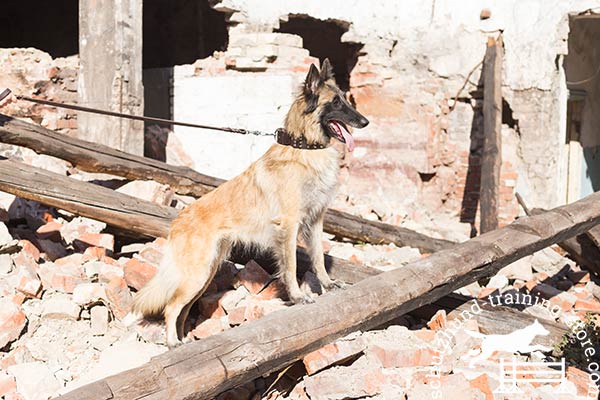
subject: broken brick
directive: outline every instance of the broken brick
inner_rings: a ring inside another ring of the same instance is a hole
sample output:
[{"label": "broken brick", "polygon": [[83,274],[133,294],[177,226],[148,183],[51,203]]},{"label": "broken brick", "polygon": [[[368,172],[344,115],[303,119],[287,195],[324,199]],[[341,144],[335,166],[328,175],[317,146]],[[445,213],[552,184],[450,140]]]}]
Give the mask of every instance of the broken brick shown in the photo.
[{"label": "broken brick", "polygon": [[39,261],[39,260],[41,256],[39,249],[28,240],[19,240],[19,244],[22,248],[21,252],[29,254],[35,262]]},{"label": "broken brick", "polygon": [[91,331],[94,336],[103,335],[108,331],[109,315],[108,310],[105,306],[97,305],[90,309]]},{"label": "broken brick", "polygon": [[271,300],[252,300],[248,302],[245,313],[245,319],[248,321],[253,321],[259,319],[265,315],[269,314],[276,311],[286,308],[284,302],[278,299]]},{"label": "broken brick", "polygon": [[27,296],[32,298],[36,297],[40,294],[42,287],[42,282],[38,279],[37,274],[33,275],[24,273],[25,274],[20,274],[20,278],[16,289],[20,292]]},{"label": "broken brick", "polygon": [[373,352],[381,362],[384,368],[396,368],[413,366],[426,366],[432,364],[435,353],[434,351],[428,348],[396,348],[377,345],[373,345],[371,349]]},{"label": "broken brick", "polygon": [[61,241],[62,237],[60,231],[63,225],[56,221],[51,221],[46,224],[39,227],[36,231],[37,236],[41,239],[51,240],[56,242]]},{"label": "broken brick", "polygon": [[248,291],[243,285],[234,290],[230,290],[222,294],[219,299],[219,305],[228,313],[234,309],[241,301],[249,295]]},{"label": "broken brick", "polygon": [[86,306],[100,302],[107,304],[108,302],[108,297],[106,292],[105,285],[101,283],[91,282],[85,282],[77,285],[74,289],[72,298],[75,303],[81,306]]},{"label": "broken brick", "polygon": [[83,250],[90,246],[97,247],[103,247],[112,252],[114,249],[114,236],[110,234],[104,233],[97,233],[85,232],[74,240],[73,242],[76,248]]},{"label": "broken brick", "polygon": [[75,320],[79,319],[81,309],[76,303],[71,300],[67,298],[59,297],[52,297],[44,301],[43,306],[42,317],[46,318],[61,319],[68,319]]},{"label": "broken brick", "polygon": [[447,319],[445,310],[438,310],[430,320],[427,324],[427,325],[430,329],[434,331],[441,330],[445,329],[447,325]]},{"label": "broken brick", "polygon": [[195,338],[200,339],[220,333],[224,330],[222,323],[220,319],[209,318],[205,320],[200,323],[190,332]]},{"label": "broken brick", "polygon": [[221,293],[217,293],[206,296],[201,297],[199,301],[200,306],[201,310],[201,314],[206,318],[220,318],[225,316],[225,311],[220,305],[219,301],[222,295]]},{"label": "broken brick", "polygon": [[44,288],[49,289],[54,289],[66,293],[73,293],[74,288],[79,284],[86,282],[86,277],[82,266],[74,263],[67,263],[60,265],[53,263],[45,263],[40,266],[39,273]]},{"label": "broken brick", "polygon": [[576,311],[582,311],[596,313],[600,313],[600,302],[594,299],[585,300],[583,299],[578,299],[575,303],[574,307]]},{"label": "broken brick", "polygon": [[157,271],[156,267],[148,263],[142,261],[136,258],[133,258],[126,262],[123,268],[124,276],[125,280],[129,286],[139,290],[143,287],[153,278]]},{"label": "broken brick", "polygon": [[89,257],[93,260],[102,261],[107,257],[107,249],[103,247],[99,247],[91,246],[87,248],[86,248],[84,252],[84,255]]},{"label": "broken brick", "polygon": [[245,286],[248,291],[253,294],[258,294],[272,279],[270,275],[257,263],[253,259],[247,263],[243,269],[239,271],[235,278],[234,284],[235,288],[241,285]]},{"label": "broken brick", "polygon": [[115,276],[105,287],[110,309],[118,319],[122,319],[131,311],[132,301],[132,297],[128,287],[124,279]]},{"label": "broken brick", "polygon": [[16,382],[13,376],[4,371],[0,371],[0,396],[3,396],[16,390]]},{"label": "broken brick", "polygon": [[106,283],[110,282],[113,278],[124,278],[124,271],[122,267],[118,265],[109,264],[105,263],[100,264],[100,269],[98,273],[98,281],[101,282]]},{"label": "broken brick", "polygon": [[304,365],[308,374],[311,375],[323,369],[332,365],[341,363],[362,352],[366,346],[364,340],[360,337],[349,339],[342,339],[327,345],[306,355],[303,359]]},{"label": "broken brick", "polygon": [[20,336],[21,332],[25,326],[26,320],[25,314],[22,312],[20,307],[13,303],[10,299],[0,298],[0,348],[2,348]]},{"label": "broken brick", "polygon": [[230,325],[234,326],[242,324],[245,321],[246,307],[245,305],[240,305],[231,310],[228,314],[228,321]]}]

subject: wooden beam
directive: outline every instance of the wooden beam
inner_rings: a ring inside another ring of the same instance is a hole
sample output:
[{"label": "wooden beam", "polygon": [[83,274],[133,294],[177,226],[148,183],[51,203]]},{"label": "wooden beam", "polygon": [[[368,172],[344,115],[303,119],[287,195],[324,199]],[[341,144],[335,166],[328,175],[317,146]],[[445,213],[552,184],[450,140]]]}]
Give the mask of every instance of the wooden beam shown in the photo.
[{"label": "wooden beam", "polygon": [[[84,106],[91,106],[106,110],[115,111],[138,115],[143,115],[144,91],[142,81],[142,23],[143,17],[142,0],[96,0],[94,1],[79,1],[79,57],[80,63],[79,74],[78,103]],[[144,145],[144,122],[118,118],[109,118],[85,112],[78,112],[77,118],[78,128],[75,134],[90,141],[104,144],[134,154],[143,155]]]},{"label": "wooden beam", "polygon": [[406,228],[401,227],[376,221],[371,221],[337,210],[329,209],[325,215],[324,224],[324,230],[329,233],[342,237],[351,239],[357,242],[361,242],[375,244],[386,244],[393,243],[399,247],[406,246],[414,247],[418,248],[422,251],[429,253],[434,252],[451,247],[456,243],[446,240],[433,238]]},{"label": "wooden beam", "polygon": [[483,131],[484,139],[481,169],[480,200],[480,233],[490,232],[498,227],[499,192],[500,183],[501,153],[502,94],[501,88],[502,78],[502,38],[500,35],[498,40],[490,37],[488,40],[483,69],[484,92],[483,113]]},{"label": "wooden beam", "polygon": [[543,214],[520,219],[510,225],[490,232],[405,266],[364,280],[345,290],[328,293],[318,298],[314,304],[298,305],[272,313],[258,320],[210,337],[183,346],[155,357],[145,365],[98,381],[65,394],[61,399],[165,399],[212,398],[223,391],[282,368],[308,353],[353,331],[370,329],[421,306],[432,302],[469,283],[494,274],[500,269],[524,256],[586,231],[600,222],[600,193],[595,193],[577,202],[551,210]]},{"label": "wooden beam", "polygon": [[105,173],[123,177],[133,180],[153,180],[171,186],[180,194],[200,197],[225,181],[204,175],[185,167],[174,166],[158,161],[120,151],[99,143],[94,143],[60,134],[37,125],[18,120],[0,113],[0,142],[29,148],[40,154],[50,155],[67,161],[80,170],[91,172]]},{"label": "wooden beam", "polygon": [[177,211],[173,208],[166,207],[119,193],[107,188],[73,179],[8,159],[0,158],[0,190],[29,200],[33,200],[83,216],[99,220],[111,225],[130,231],[152,236],[166,236],[172,219],[177,215]]},{"label": "wooden beam", "polygon": [[[583,234],[571,237],[556,244],[565,251],[578,263],[597,275],[600,276],[600,250],[594,238],[600,227],[600,225],[596,225]],[[536,215],[542,214],[548,210],[539,208],[529,209],[529,208],[520,194],[516,193],[517,200],[527,215]]]},{"label": "wooden beam", "polygon": [[[174,166],[144,157],[132,155],[101,144],[89,142],[63,135],[47,129],[0,114],[0,142],[27,147],[37,152],[66,160],[81,170],[111,174],[134,180],[153,180],[168,185],[181,194],[199,197],[219,186],[224,180],[199,173],[189,168]],[[329,233],[355,241],[382,244],[393,243],[400,247],[405,246],[415,247],[428,253],[452,246],[453,242],[442,239],[432,238],[405,228],[379,222],[366,220],[341,211],[328,210],[323,229]]]}]

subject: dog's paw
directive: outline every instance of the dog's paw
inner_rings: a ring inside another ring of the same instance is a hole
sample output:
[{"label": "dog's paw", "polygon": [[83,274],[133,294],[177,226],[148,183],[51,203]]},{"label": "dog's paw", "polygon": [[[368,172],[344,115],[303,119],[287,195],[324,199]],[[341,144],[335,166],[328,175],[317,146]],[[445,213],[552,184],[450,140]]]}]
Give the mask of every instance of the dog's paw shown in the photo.
[{"label": "dog's paw", "polygon": [[167,345],[170,350],[172,350],[182,345],[184,343],[180,340],[167,340]]},{"label": "dog's paw", "polygon": [[315,302],[314,298],[306,294],[302,294],[300,295],[291,297],[291,301],[295,304],[311,304]]},{"label": "dog's paw", "polygon": [[333,280],[328,284],[323,286],[328,290],[345,289],[346,289],[350,286],[344,282],[340,280]]}]

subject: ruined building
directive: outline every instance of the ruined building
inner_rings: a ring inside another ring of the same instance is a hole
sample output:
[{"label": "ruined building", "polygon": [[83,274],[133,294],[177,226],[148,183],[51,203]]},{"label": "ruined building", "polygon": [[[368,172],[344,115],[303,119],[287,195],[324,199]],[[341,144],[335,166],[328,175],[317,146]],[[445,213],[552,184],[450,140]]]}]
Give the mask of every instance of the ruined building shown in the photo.
[{"label": "ruined building", "polygon": [[[594,10],[600,11],[600,1],[533,0],[475,1],[426,0],[421,2],[390,0],[373,1],[183,0],[128,0],[91,2],[68,0],[57,2],[7,2],[0,18],[0,87],[9,87],[21,94],[96,107],[184,121],[247,128],[271,133],[279,126],[309,65],[329,56],[335,68],[337,81],[372,124],[355,133],[357,148],[347,159],[337,206],[393,223],[453,230],[460,221],[467,230],[477,219],[482,141],[481,68],[487,37],[502,34],[504,45],[503,75],[502,156],[500,222],[509,224],[520,211],[514,196],[517,191],[533,206],[546,208],[576,200],[600,188],[600,141],[598,104],[600,100],[600,20]],[[178,127],[167,143],[165,130],[130,121],[110,119],[20,102],[7,108],[7,113],[32,120],[46,127],[141,154],[146,146],[146,154],[174,162],[185,158],[203,173],[229,178],[241,171],[273,142],[273,137],[246,136]]]}]

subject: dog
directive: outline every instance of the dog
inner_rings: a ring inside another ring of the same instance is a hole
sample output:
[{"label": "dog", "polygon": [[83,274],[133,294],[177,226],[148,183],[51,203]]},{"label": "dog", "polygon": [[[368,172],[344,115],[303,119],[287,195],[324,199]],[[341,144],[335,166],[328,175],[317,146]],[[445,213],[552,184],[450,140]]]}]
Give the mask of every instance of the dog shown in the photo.
[{"label": "dog", "polygon": [[481,351],[478,355],[476,350],[470,352],[463,358],[473,357],[469,363],[469,367],[473,368],[475,364],[488,359],[495,351],[503,351],[511,353],[519,352],[520,353],[530,353],[534,351],[548,352],[552,349],[542,345],[532,345],[531,342],[538,336],[545,336],[549,335],[549,331],[536,319],[533,323],[521,329],[515,331],[509,334],[501,335],[486,335],[467,330],[465,332],[474,338],[482,338]]},{"label": "dog", "polygon": [[284,129],[277,132],[277,143],[272,145],[265,154],[242,173],[196,201],[183,210],[173,222],[169,232],[165,254],[158,272],[135,296],[132,309],[137,316],[164,315],[167,335],[167,344],[171,349],[181,344],[184,337],[184,324],[191,307],[206,289],[234,245],[253,247],[272,252],[279,266],[278,275],[282,280],[293,303],[310,303],[315,301],[300,290],[296,277],[296,247],[299,234],[306,244],[313,270],[325,289],[343,288],[345,283],[330,279],[325,268],[322,244],[323,217],[336,191],[342,153],[331,144],[333,138],[345,144],[350,152],[354,147],[354,140],[347,127],[364,128],[370,122],[350,104],[341,90],[336,86],[330,62],[326,58],[319,69],[312,64],[300,91],[286,116]]}]

